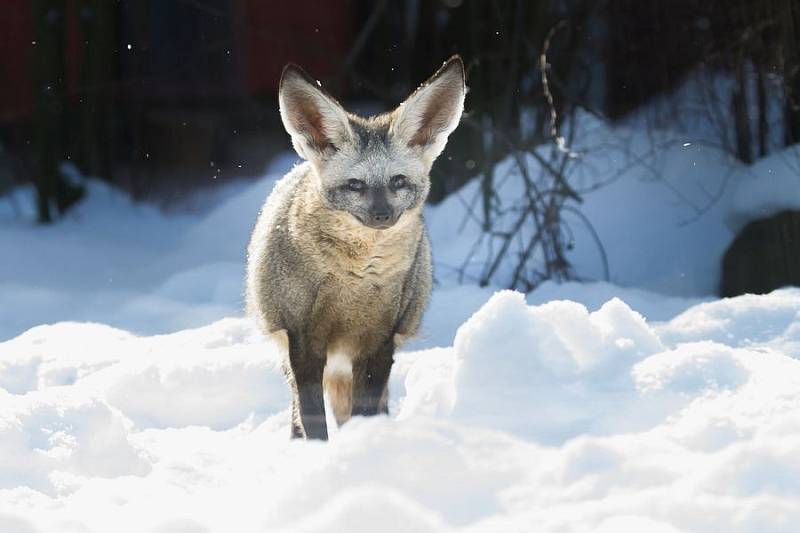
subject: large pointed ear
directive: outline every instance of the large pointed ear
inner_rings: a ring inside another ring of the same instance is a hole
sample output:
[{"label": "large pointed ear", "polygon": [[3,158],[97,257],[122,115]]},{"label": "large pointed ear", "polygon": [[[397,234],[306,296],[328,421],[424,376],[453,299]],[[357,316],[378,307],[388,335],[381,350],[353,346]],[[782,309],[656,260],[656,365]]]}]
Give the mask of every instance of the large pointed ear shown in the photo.
[{"label": "large pointed ear", "polygon": [[429,79],[424,83],[397,108],[391,128],[391,134],[411,147],[420,147],[431,164],[444,148],[449,135],[458,125],[463,109],[465,93],[465,74],[463,62],[458,55],[452,57]]},{"label": "large pointed ear", "polygon": [[299,67],[290,63],[284,68],[279,85],[279,96],[280,114],[285,128],[291,137],[293,146],[300,157],[314,161],[329,155],[353,138],[346,112],[337,101],[320,88],[318,83]]}]

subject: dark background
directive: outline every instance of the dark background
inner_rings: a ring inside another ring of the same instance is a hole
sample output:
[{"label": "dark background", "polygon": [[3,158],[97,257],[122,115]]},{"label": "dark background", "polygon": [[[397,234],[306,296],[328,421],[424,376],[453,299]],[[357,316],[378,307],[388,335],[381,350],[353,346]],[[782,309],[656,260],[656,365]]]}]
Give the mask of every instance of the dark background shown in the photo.
[{"label": "dark background", "polygon": [[[394,106],[453,53],[462,54],[468,69],[467,115],[434,169],[431,201],[436,202],[479,173],[486,184],[484,214],[489,221],[493,164],[508,154],[553,141],[551,112],[560,126],[580,108],[608,122],[618,121],[648,105],[661,125],[670,121],[671,109],[652,104],[681,84],[687,74],[700,68],[733,78],[729,107],[719,110],[733,127],[722,146],[747,164],[779,148],[768,142],[771,127],[782,130],[781,147],[800,141],[800,0],[570,0],[566,1],[374,0],[309,1],[205,0],[1,0],[0,31],[0,193],[19,183],[35,183],[39,222],[51,223],[82,199],[83,189],[61,175],[60,162],[73,161],[83,174],[111,182],[136,197],[169,205],[193,190],[231,179],[259,175],[272,156],[290,147],[277,115],[276,87],[283,64],[296,61],[353,109],[380,111]],[[552,107],[544,95],[540,58],[550,34],[547,58]],[[777,84],[782,124],[767,120],[767,109]]]}]

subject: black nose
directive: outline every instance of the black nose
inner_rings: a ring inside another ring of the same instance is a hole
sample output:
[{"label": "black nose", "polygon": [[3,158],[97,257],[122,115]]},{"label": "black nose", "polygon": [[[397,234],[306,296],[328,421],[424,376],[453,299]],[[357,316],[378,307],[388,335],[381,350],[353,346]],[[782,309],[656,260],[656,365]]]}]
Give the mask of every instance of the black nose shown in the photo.
[{"label": "black nose", "polygon": [[379,223],[384,223],[389,221],[391,217],[391,213],[387,210],[383,210],[379,211],[375,211],[370,214],[374,222]]},{"label": "black nose", "polygon": [[393,225],[394,222],[391,210],[373,210],[369,212],[367,220],[363,222],[368,226],[377,229],[385,229]]}]

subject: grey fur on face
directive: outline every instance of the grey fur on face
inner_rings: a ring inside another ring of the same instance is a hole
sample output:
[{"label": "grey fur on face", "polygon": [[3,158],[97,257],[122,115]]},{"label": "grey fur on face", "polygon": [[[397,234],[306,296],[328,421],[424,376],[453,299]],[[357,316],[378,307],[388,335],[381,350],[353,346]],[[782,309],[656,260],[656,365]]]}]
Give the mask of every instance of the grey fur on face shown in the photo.
[{"label": "grey fur on face", "polygon": [[[325,172],[320,175],[320,186],[328,208],[350,213],[362,223],[370,227],[387,228],[394,224],[407,210],[419,207],[427,196],[429,188],[427,169],[414,158],[410,158],[402,140],[388,134],[388,116],[370,121],[351,117],[349,123],[354,135],[353,143],[320,163]],[[382,213],[389,218],[384,223],[374,222],[375,213]]]},{"label": "grey fur on face", "polygon": [[248,246],[246,307],[265,333],[276,336],[286,352],[285,370],[292,393],[292,435],[298,437],[327,438],[322,390],[329,396],[337,423],[344,423],[352,414],[369,415],[388,412],[387,383],[396,346],[417,332],[429,295],[432,281],[430,249],[422,217],[422,208],[429,191],[429,170],[461,116],[465,91],[463,63],[455,56],[393,112],[366,119],[350,114],[297,66],[287,66],[282,76],[279,93],[281,116],[297,153],[307,161],[281,179],[265,203]]}]

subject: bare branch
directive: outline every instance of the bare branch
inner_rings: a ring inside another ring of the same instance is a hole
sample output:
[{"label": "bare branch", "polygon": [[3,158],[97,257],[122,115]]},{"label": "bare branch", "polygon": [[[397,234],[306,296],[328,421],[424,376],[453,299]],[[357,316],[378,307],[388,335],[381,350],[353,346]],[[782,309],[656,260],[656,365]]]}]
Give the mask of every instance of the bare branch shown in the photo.
[{"label": "bare branch", "polygon": [[558,117],[553,98],[549,85],[547,73],[548,69],[547,54],[549,50],[551,40],[555,33],[566,26],[566,21],[562,20],[549,31],[544,41],[541,53],[539,57],[539,63],[544,94],[550,110],[550,135],[554,140],[557,147],[560,151],[567,154],[571,157],[578,157],[578,154],[570,150],[563,137],[559,135],[557,124]]}]

